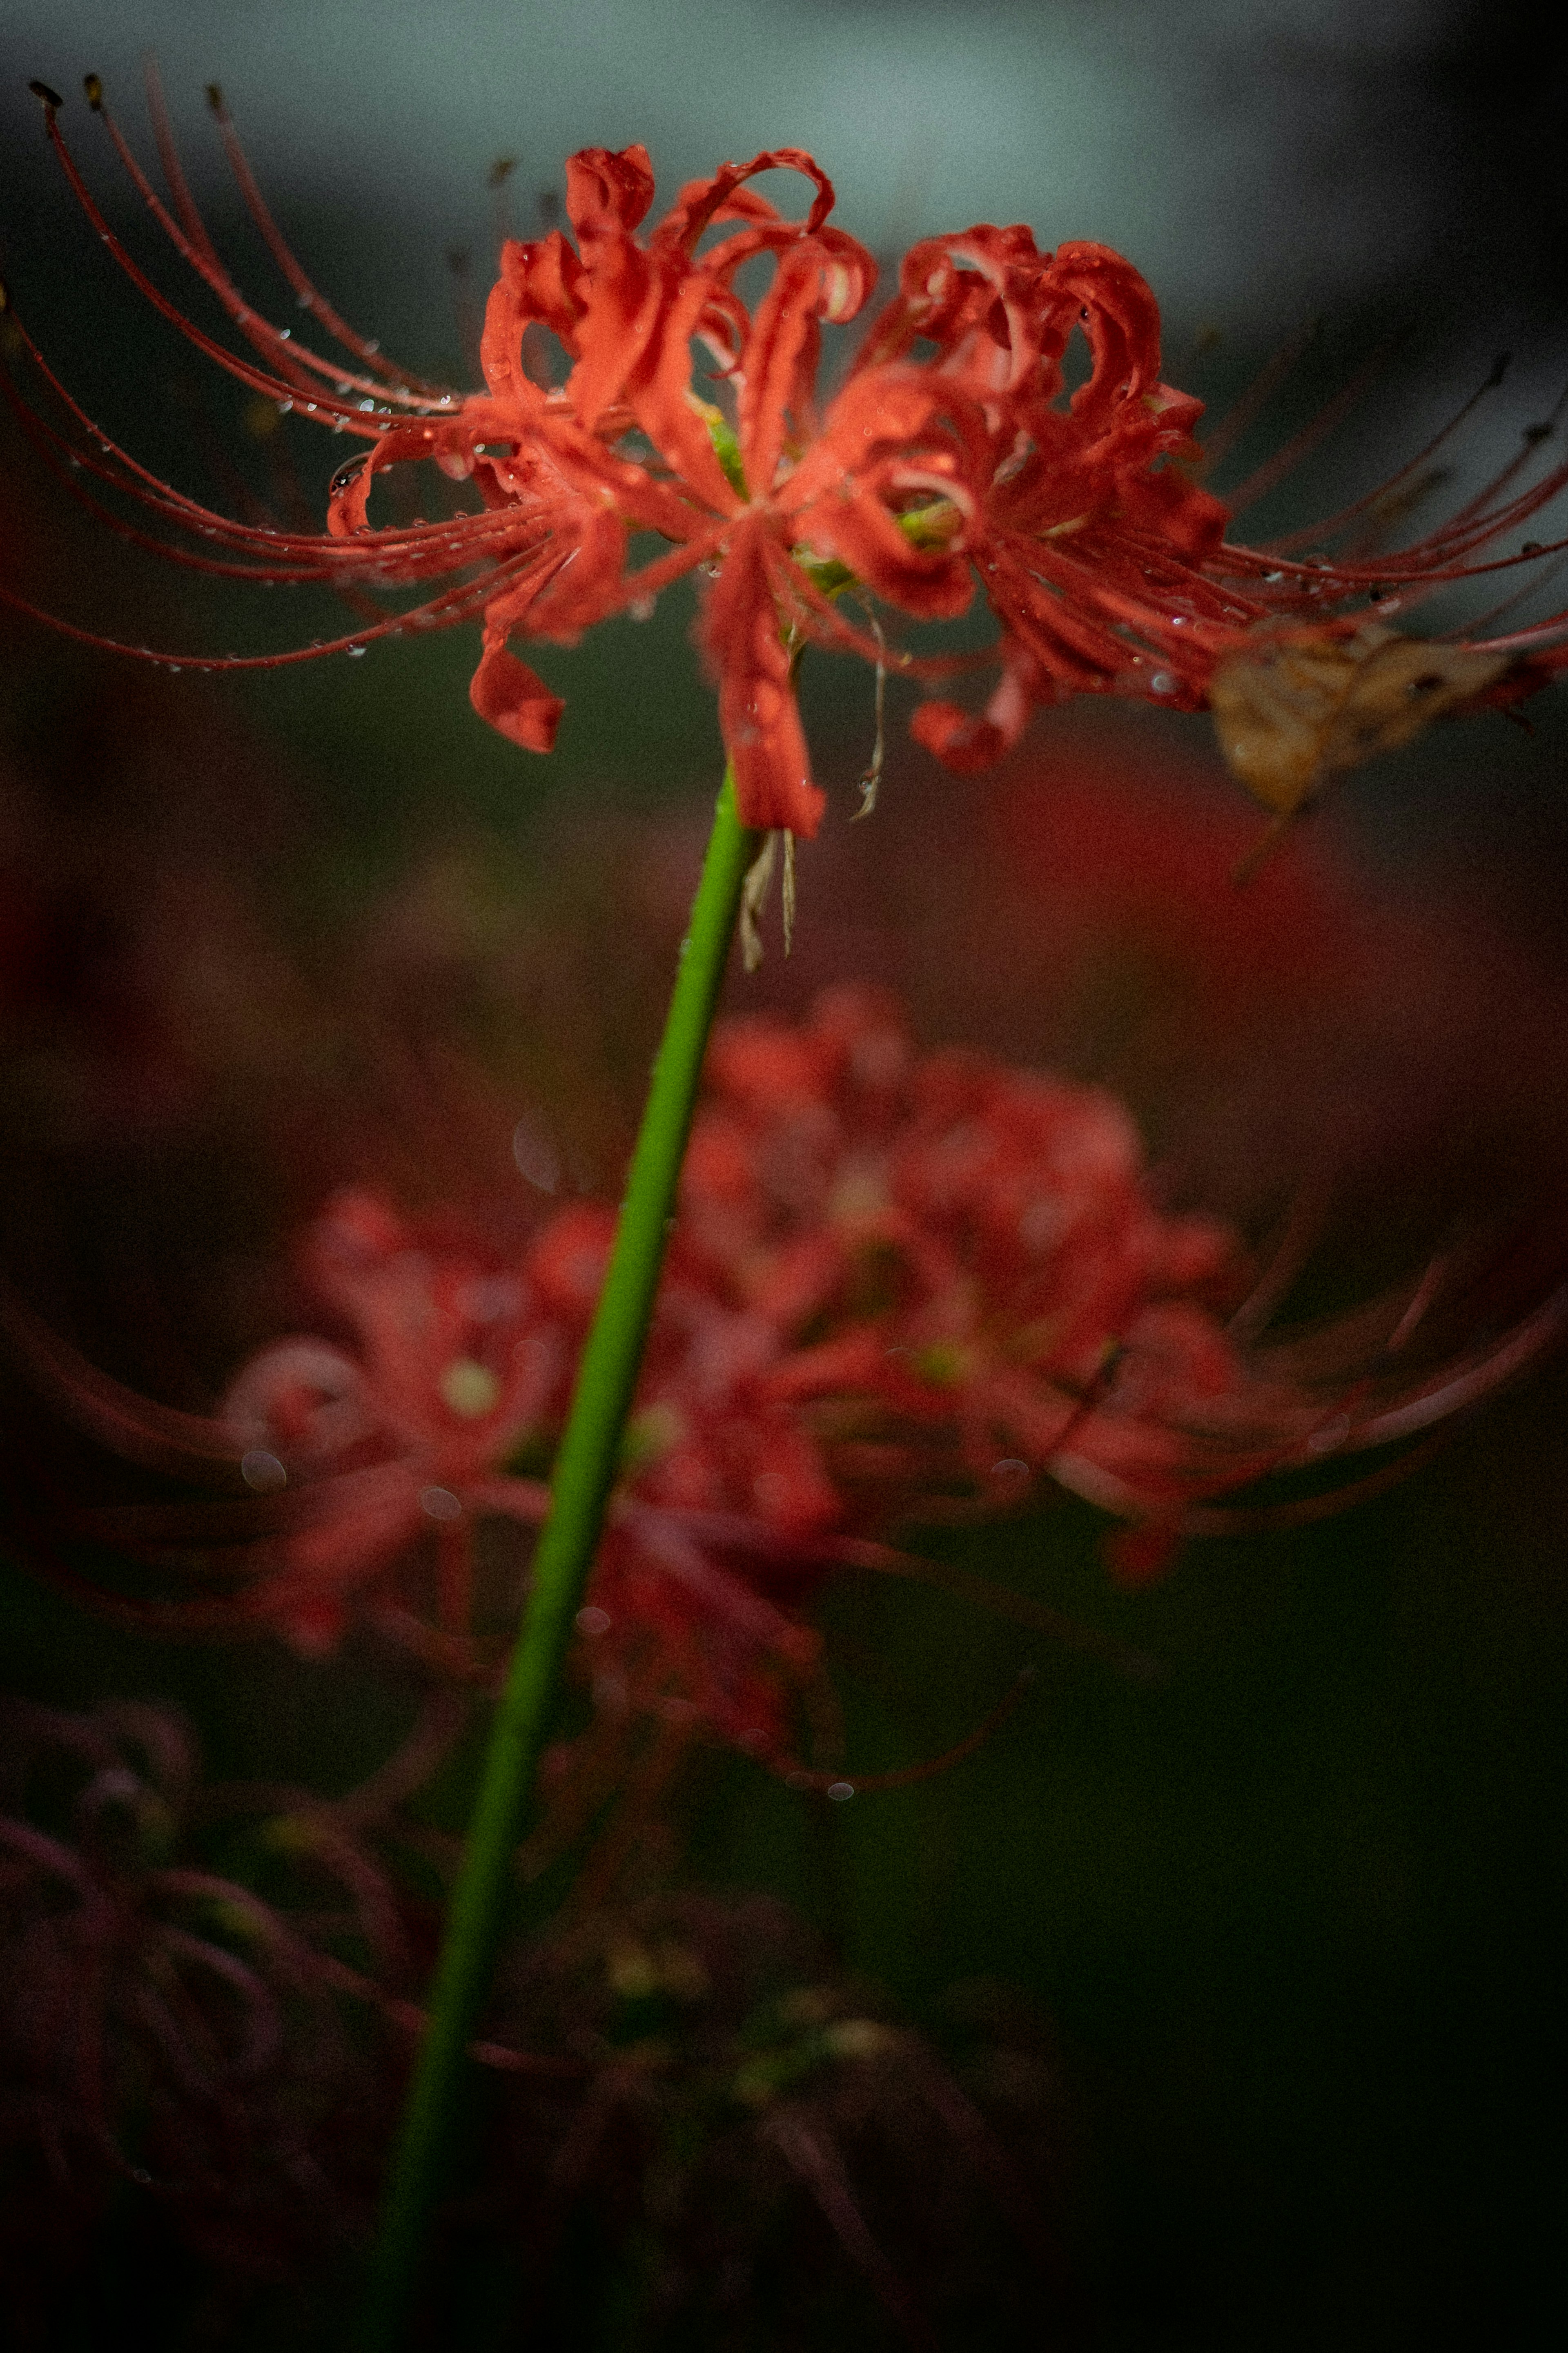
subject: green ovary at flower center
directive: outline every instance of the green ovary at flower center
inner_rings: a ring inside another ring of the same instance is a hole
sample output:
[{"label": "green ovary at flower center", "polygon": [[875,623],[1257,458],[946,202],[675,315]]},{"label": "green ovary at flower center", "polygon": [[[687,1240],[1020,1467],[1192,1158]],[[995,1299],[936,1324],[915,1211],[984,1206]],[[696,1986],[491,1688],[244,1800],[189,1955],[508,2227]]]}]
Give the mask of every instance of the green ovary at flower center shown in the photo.
[{"label": "green ovary at flower center", "polygon": [[733,429],[719,407],[695,399],[693,403],[703,418],[715,455],[727,480],[739,496],[750,501],[751,496],[738,439]]}]

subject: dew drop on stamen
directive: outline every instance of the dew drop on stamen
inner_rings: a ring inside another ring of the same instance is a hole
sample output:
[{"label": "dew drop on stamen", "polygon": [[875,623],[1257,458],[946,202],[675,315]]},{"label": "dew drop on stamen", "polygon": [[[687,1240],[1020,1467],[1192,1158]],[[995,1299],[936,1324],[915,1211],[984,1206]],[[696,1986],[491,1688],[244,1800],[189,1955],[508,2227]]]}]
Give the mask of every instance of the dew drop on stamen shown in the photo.
[{"label": "dew drop on stamen", "polygon": [[258,1448],[247,1451],[240,1462],[241,1474],[248,1487],[259,1493],[278,1493],[288,1484],[288,1472],[282,1461],[268,1450]]},{"label": "dew drop on stamen", "polygon": [[422,1489],[420,1496],[421,1510],[428,1516],[437,1521],[448,1522],[458,1518],[463,1511],[459,1497],[447,1488],[432,1485]]},{"label": "dew drop on stamen", "polygon": [[847,1781],[839,1780],[830,1784],[826,1793],[828,1799],[835,1803],[843,1803],[853,1798],[856,1794],[854,1785]]}]

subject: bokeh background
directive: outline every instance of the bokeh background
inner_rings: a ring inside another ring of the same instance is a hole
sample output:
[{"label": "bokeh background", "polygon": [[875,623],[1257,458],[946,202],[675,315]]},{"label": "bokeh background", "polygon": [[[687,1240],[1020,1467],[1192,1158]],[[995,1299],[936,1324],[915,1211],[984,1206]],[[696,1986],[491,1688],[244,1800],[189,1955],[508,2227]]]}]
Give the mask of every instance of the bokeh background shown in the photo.
[{"label": "bokeh background", "polygon": [[[860,1768],[902,1765],[961,1737],[1033,1655],[1035,1694],[977,1757],[915,1789],[828,1810],[715,1756],[686,1799],[690,1870],[786,1895],[921,2017],[976,1976],[1018,1987],[1055,2031],[1066,2119],[1063,2224],[1100,2345],[1120,2348],[1530,2342],[1557,2285],[1563,2189],[1563,1371],[1549,1368],[1470,1421],[1441,1458],[1355,1514],[1293,1533],[1195,1546],[1148,1592],[1110,1586],[1095,1514],[1076,1504],[933,1547],[1154,1657],[1155,1680],[1037,1643],[946,1595],[847,1588],[827,1608]],[[337,448],[270,432],[118,284],[49,162],[26,77],[54,82],[106,206],[152,253],[73,94],[96,69],[138,132],[140,54],[157,52],[195,189],[244,276],[268,283],[200,100],[220,77],[284,230],[341,307],[416,367],[459,380],[503,206],[521,231],[573,146],[645,140],[668,189],[721,158],[786,142],[811,146],[837,180],[841,221],[888,258],[918,235],[988,217],[1117,244],[1150,276],[1167,314],[1167,375],[1223,409],[1285,337],[1322,322],[1231,480],[1386,344],[1377,385],[1257,527],[1297,519],[1373,485],[1511,348],[1515,368],[1458,456],[1458,494],[1553,405],[1567,364],[1568,201],[1554,160],[1568,42],[1521,6],[1088,0],[1079,5],[14,5],[0,33],[0,265],[62,375],[126,444],[203,495],[275,495],[283,462],[319,505]],[[518,1215],[517,1124],[547,1139],[570,1188],[615,1190],[717,769],[712,712],[679,600],[541,663],[570,704],[553,758],[530,763],[469,713],[470,641],[443,638],[228,683],[132,670],[0,616],[0,1229],[12,1278],[87,1351],[151,1393],[199,1409],[291,1305],[280,1272],[289,1230],[341,1180]],[[806,697],[831,819],[802,861],[800,938],[730,1002],[792,1007],[834,978],[890,980],[925,1042],[965,1041],[1117,1084],[1139,1110],[1168,1198],[1222,1208],[1262,1235],[1308,1181],[1326,1201],[1317,1296],[1348,1296],[1483,1224],[1527,1226],[1551,1257],[1568,1123],[1563,1059],[1565,720],[1543,704],[1531,736],[1496,718],[1437,733],[1339,790],[1238,897],[1227,878],[1257,829],[1197,723],[1115,712],[1044,719],[997,778],[945,779],[906,741],[897,693],[877,817],[850,828],[872,731],[866,676],[824,661]],[[0,1598],[12,1685],[63,1702],[158,1691],[191,1712],[216,1769],[348,1783],[395,1736],[410,1699],[358,1655],[309,1669],[275,1650],[170,1652],[95,1624],[16,1564]],[[331,633],[330,607],[228,596],[110,546],[66,510],[6,426],[0,558],[56,611],[171,649],[253,650]]]}]

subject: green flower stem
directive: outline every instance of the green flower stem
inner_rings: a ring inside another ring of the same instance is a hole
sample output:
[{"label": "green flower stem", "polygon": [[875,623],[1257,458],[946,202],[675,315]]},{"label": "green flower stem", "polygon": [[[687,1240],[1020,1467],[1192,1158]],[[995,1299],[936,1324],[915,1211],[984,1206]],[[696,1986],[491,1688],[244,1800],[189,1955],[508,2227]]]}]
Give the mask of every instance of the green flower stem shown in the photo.
[{"label": "green flower stem", "polygon": [[505,1689],[499,1704],[431,1995],[429,2022],[416,2060],[374,2255],[360,2343],[366,2353],[395,2353],[411,2316],[431,2210],[443,2186],[467,2051],[489,1983],[509,1892],[510,1863],[556,1697],[563,1659],[600,1534],[652,1313],[705,1050],[738,914],[743,881],[760,840],[738,820],[731,770],[726,770],[605,1278],[552,1476],[552,1508],[536,1551],[531,1592]]}]

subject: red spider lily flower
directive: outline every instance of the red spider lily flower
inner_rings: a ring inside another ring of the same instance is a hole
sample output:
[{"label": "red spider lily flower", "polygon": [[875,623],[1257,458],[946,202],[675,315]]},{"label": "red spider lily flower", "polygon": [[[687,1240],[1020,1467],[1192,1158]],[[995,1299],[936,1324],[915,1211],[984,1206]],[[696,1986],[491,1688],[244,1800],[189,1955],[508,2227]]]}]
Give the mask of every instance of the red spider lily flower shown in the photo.
[{"label": "red spider lily flower", "polygon": [[776,1393],[796,1399],[835,1475],[851,1494],[877,1497],[883,1522],[954,1504],[978,1510],[1016,1500],[1040,1473],[1157,1532],[1205,1524],[1201,1506],[1275,1471],[1412,1433],[1482,1393],[1557,1335],[1565,1305],[1558,1294],[1500,1342],[1417,1371],[1404,1355],[1431,1297],[1381,1303],[1322,1334],[1245,1342],[1222,1316],[1244,1304],[1244,1263],[1236,1236],[1209,1219],[1162,1216],[1147,1197],[1139,1139],[1122,1108],[1100,1091],[1010,1071],[971,1053],[915,1058],[892,1004],[876,990],[830,991],[803,1029],[755,1018],[716,1032],[710,1065],[710,1095],[695,1125],[681,1190],[684,1249],[716,1285],[777,1331]]},{"label": "red spider lily flower", "polygon": [[[1088,691],[1154,699],[1174,709],[1213,709],[1226,761],[1256,797],[1288,815],[1321,778],[1400,744],[1441,714],[1519,702],[1568,665],[1568,614],[1504,634],[1484,632],[1529,593],[1531,568],[1568,543],[1532,543],[1504,555],[1497,548],[1568,487],[1568,465],[1527,471],[1555,424],[1528,427],[1521,450],[1449,519],[1403,548],[1384,545],[1385,520],[1409,503],[1434,456],[1503,376],[1505,361],[1441,432],[1375,491],[1284,539],[1253,549],[1226,537],[1228,516],[1270,488],[1333,419],[1334,410],[1242,485],[1228,508],[1193,482],[1201,404],[1159,383],[1159,315],[1151,290],[1118,255],[1086,244],[1039,258],[1026,232],[981,230],[918,247],[904,262],[902,295],[873,332],[879,356],[918,338],[939,344],[942,365],[990,398],[991,459],[965,512],[962,538],[1001,627],[1001,681],[982,715],[938,700],[917,712],[913,733],[949,766],[984,768],[1016,742],[1032,709]],[[1414,641],[1386,626],[1440,588],[1522,570],[1525,580],[1454,643]],[[1060,364],[1074,293],[1095,366],[1062,415]]]},{"label": "red spider lily flower", "polygon": [[647,2314],[661,2334],[700,2331],[712,2309],[716,2279],[736,2309],[766,2289],[791,2342],[818,2338],[826,2297],[862,2297],[873,2342],[876,2296],[908,2345],[932,2346],[959,2315],[995,2342],[1024,2342],[1048,2331],[1065,2284],[1049,2217],[1058,2120],[1047,2037],[1019,2007],[976,1989],[951,2004],[947,2055],[841,1970],[805,1925],[771,1898],[685,1895],[592,1907],[513,1957],[497,1991],[497,2031],[575,2073],[512,2086],[499,2098],[470,2214],[519,2248],[528,2276],[546,2275],[574,2242],[568,2218],[598,2211],[604,2230],[622,2235],[632,2215],[650,2253]]},{"label": "red spider lily flower", "polygon": [[[799,1609],[837,1570],[904,1567],[885,1541],[901,1522],[1011,1507],[1047,1477],[1144,1529],[1121,1566],[1148,1570],[1183,1528],[1218,1525],[1212,1505],[1267,1474],[1414,1435],[1485,1393],[1552,1339],[1568,1311],[1561,1293],[1490,1341],[1419,1354],[1440,1282],[1342,1318],[1324,1331],[1257,1337],[1236,1238],[1209,1219],[1163,1216],[1149,1199],[1137,1134],[1108,1094],[955,1053],[917,1059],[891,1005],[875,990],[830,992],[802,1029],[752,1019],[720,1028],[688,1160],[676,1232],[583,1622],[607,1704],[706,1726],[791,1770],[790,1716],[814,1687],[819,1641]],[[115,1602],[164,1627],[274,1630],[307,1653],[331,1650],[355,1621],[408,1646],[441,1676],[487,1677],[511,1623],[548,1492],[538,1477],[554,1447],[613,1240],[612,1214],[583,1204],[559,1212],[510,1261],[432,1226],[412,1226],[367,1194],[332,1201],[304,1239],[304,1271],[342,1331],[275,1340],[241,1367],[215,1419],[154,1406],[90,1369],[11,1304],[9,1329],[64,1406],[120,1453],[181,1479],[231,1482],[226,1500],[56,1507],[57,1525],[180,1577],[183,1598]],[[193,1569],[216,1589],[189,1599]]]},{"label": "red spider lily flower", "polygon": [[305,1651],[332,1648],[346,1625],[350,1596],[427,1536],[435,1541],[437,1623],[449,1634],[467,1634],[473,1609],[471,1515],[498,1512],[537,1524],[548,1500],[538,1482],[508,1478],[504,1466],[558,1405],[566,1335],[537,1309],[537,1294],[522,1270],[416,1232],[372,1195],[340,1195],[305,1235],[301,1268],[316,1294],[353,1329],[356,1345],[346,1349],[317,1337],[288,1337],[261,1349],[237,1374],[224,1401],[223,1419],[249,1485],[274,1497],[280,1530],[265,1551],[271,1571],[260,1589],[268,1620]]},{"label": "red spider lily flower", "polygon": [[[344,1335],[295,1335],[266,1345],[239,1369],[213,1419],[165,1409],[98,1374],[12,1304],[11,1333],[66,1409],[121,1454],[188,1480],[226,1472],[238,1493],[223,1501],[58,1508],[63,1525],[163,1571],[199,1569],[221,1588],[208,1597],[112,1603],[167,1628],[274,1630],[308,1656],[331,1651],[353,1622],[368,1624],[445,1675],[486,1676],[526,1579],[528,1549],[504,1532],[536,1528],[548,1510],[548,1489],[513,1466],[547,1463],[559,1434],[614,1234],[613,1213],[582,1205],[561,1212],[510,1261],[436,1226],[413,1226],[367,1193],[332,1200],[302,1239],[302,1272]],[[820,1646],[792,1608],[827,1570],[845,1506],[792,1402],[773,1393],[771,1335],[695,1282],[671,1279],[663,1294],[588,1602],[602,1672],[614,1651],[622,1703],[700,1723],[762,1753],[788,1759],[788,1714]]]},{"label": "red spider lily flower", "polygon": [[8,1700],[0,1713],[0,2047],[5,2089],[0,2118],[8,2192],[3,2231],[9,2288],[51,2260],[59,2263],[115,2190],[155,2203],[184,2242],[230,2271],[273,2278],[363,2220],[374,2164],[363,2130],[379,2102],[368,2052],[338,2016],[328,1973],[295,1923],[241,1883],[205,1868],[190,1841],[197,1764],[189,1734],[163,1709],[128,1703],[81,1717]]},{"label": "red spider lily flower", "polygon": [[[419,628],[479,622],[484,646],[470,693],[479,714],[526,750],[550,750],[563,708],[510,640],[571,641],[609,614],[647,611],[663,587],[693,572],[709,581],[698,628],[745,824],[811,835],[821,816],[793,686],[800,649],[814,641],[931,679],[971,666],[974,657],[888,654],[881,626],[852,627],[840,600],[852,588],[921,623],[958,617],[980,586],[1000,625],[1001,683],[980,715],[938,698],[916,712],[915,735],[953,768],[980,768],[1015,743],[1033,708],[1088,691],[1215,710],[1227,756],[1252,790],[1288,811],[1321,776],[1397,742],[1443,711],[1518,700],[1567,662],[1568,617],[1417,653],[1386,622],[1436,587],[1535,559],[1491,552],[1568,481],[1562,467],[1525,480],[1518,460],[1446,522],[1403,549],[1365,553],[1366,532],[1432,452],[1309,536],[1350,541],[1340,558],[1228,543],[1226,507],[1194,480],[1201,403],[1161,382],[1158,305],[1138,271],[1109,248],[1080,241],[1042,253],[1026,227],[984,226],[916,245],[837,395],[818,393],[822,330],[858,315],[877,277],[867,250],[830,223],[832,184],[804,151],[775,148],[689,185],[646,235],[654,182],[645,149],[584,150],[566,165],[566,235],[505,244],[481,338],[485,391],[466,396],[422,382],[348,328],[310,282],[272,224],[217,93],[214,107],[246,200],[298,301],[341,353],[321,351],[265,320],[231,280],[187,191],[161,108],[154,117],[172,202],[158,195],[89,78],[88,92],[141,196],[251,348],[242,358],[186,321],[112,232],[79,173],[42,88],[49,135],[85,211],[116,259],[162,314],[254,392],[368,446],[332,477],[323,533],[235,521],[156,480],[73,403],[19,322],[15,330],[45,389],[37,410],[11,396],[26,433],[72,491],[122,533],[215,574],[329,585],[374,605],[362,628],[292,655],[190,660],[203,667],[268,666]],[[427,463],[478,492],[479,507],[434,522],[375,522],[370,502],[381,477]],[[816,192],[805,219],[786,219],[748,184],[775,168],[800,173]],[[1069,399],[1064,361],[1080,332],[1092,365]],[[742,271],[765,259],[773,280],[753,305],[736,290]],[[373,601],[395,587],[421,592],[414,608],[389,614]],[[542,345],[559,353],[561,382],[542,381]],[[132,513],[103,507],[97,487],[113,490]],[[153,539],[138,515],[188,543]]]},{"label": "red spider lily flower", "polygon": [[[813,832],[823,804],[811,782],[791,681],[792,633],[853,640],[795,554],[806,498],[774,480],[793,472],[800,437],[809,435],[820,322],[852,318],[876,277],[865,250],[826,223],[832,187],[809,157],[794,149],[770,152],[689,187],[644,245],[634,236],[651,202],[653,179],[645,151],[585,151],[567,166],[567,208],[577,238],[508,244],[489,307],[481,353],[489,391],[466,399],[405,380],[350,336],[360,366],[344,369],[262,322],[232,285],[176,176],[174,214],[163,206],[93,87],[92,96],[135,183],[184,257],[212,287],[267,365],[235,358],[181,319],[107,228],[46,106],[51,137],[88,213],[135,282],[205,350],[249,386],[371,444],[365,460],[334,476],[324,538],[232,522],[153,481],[71,405],[30,342],[26,346],[67,412],[66,430],[23,414],[46,457],[74,459],[178,530],[219,542],[230,554],[193,557],[209,569],[374,589],[460,577],[460,586],[340,642],[357,645],[406,628],[482,618],[486,649],[472,688],[478,712],[525,749],[549,750],[562,706],[506,646],[511,633],[570,639],[605,614],[645,603],[679,574],[719,563],[701,634],[720,684],[721,716],[745,822]],[[478,488],[484,508],[446,523],[373,530],[366,505],[376,473],[402,462],[428,460]],[[882,445],[906,436],[902,420],[853,453],[867,480],[819,481],[814,495],[865,504],[892,487],[916,491],[921,453],[904,448],[901,471]],[[807,219],[789,223],[744,184],[774,167],[804,172],[817,192]],[[736,434],[692,391],[692,338],[712,353],[735,397]],[[522,337],[546,327],[573,363],[565,386],[549,393],[524,372]],[[947,560],[910,548],[889,522],[882,534],[922,610]],[[774,285],[752,315],[732,290],[736,271],[761,255],[774,259]],[[248,197],[296,284],[306,284],[272,229],[224,121]],[[633,535],[658,534],[674,552],[637,568],[627,561]],[[708,227],[741,225],[700,259],[695,249]],[[340,323],[309,288],[301,298],[330,331]]]}]

